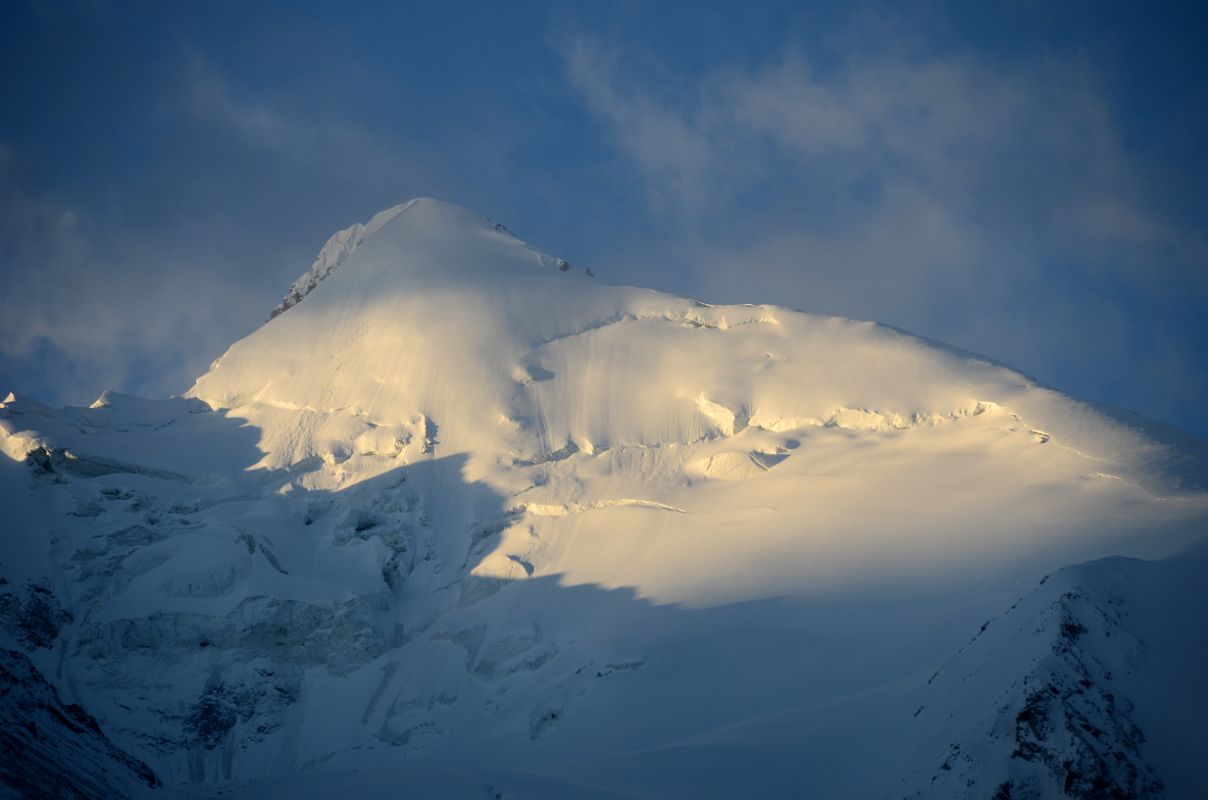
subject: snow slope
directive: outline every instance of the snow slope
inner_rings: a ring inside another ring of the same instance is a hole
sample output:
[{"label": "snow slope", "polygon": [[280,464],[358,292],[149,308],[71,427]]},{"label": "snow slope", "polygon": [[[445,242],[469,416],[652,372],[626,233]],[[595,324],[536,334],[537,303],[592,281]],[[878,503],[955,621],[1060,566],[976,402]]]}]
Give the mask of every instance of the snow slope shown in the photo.
[{"label": "snow slope", "polygon": [[[946,796],[948,784],[926,772],[954,743],[979,756],[961,772],[989,791],[1006,781],[1013,754],[932,710],[963,696],[926,678],[1044,574],[1087,558],[1163,558],[1208,534],[1208,464],[1199,443],[1144,421],[1069,398],[1001,365],[882,326],[766,306],[711,306],[655,292],[605,284],[460,207],[420,198],[334,236],[263,327],[228,350],[184,397],[159,402],[106,393],[91,408],[52,410],[12,396],[0,408],[1,573],[12,587],[43,587],[70,615],[36,648],[10,623],[0,644],[23,649],[56,689],[97,717],[113,742],[148,763],[169,789],[204,797],[216,783],[234,782],[251,796],[335,793],[353,769],[384,791],[400,782],[433,795],[565,796],[592,788],[603,796],[715,796],[813,792],[815,796]],[[1180,778],[1180,762],[1126,743],[1135,728],[1157,743],[1173,720],[1146,681],[1126,685],[1137,712],[1107,731],[1141,776],[1165,781],[1171,797],[1194,797],[1201,777]],[[1037,670],[1027,658],[1053,649],[1053,627],[1037,623],[1022,640],[988,643],[1003,670],[984,672],[962,655],[940,673],[1029,703],[1016,684]],[[1016,778],[1058,797],[1065,787],[1048,766]],[[1178,612],[1206,622],[1203,593],[1190,595]],[[1206,710],[1193,670],[1178,683]],[[1141,609],[1146,593],[1122,588],[1112,594]],[[1046,743],[1059,762],[1075,744]],[[999,719],[1000,708],[978,708],[976,720]]]}]

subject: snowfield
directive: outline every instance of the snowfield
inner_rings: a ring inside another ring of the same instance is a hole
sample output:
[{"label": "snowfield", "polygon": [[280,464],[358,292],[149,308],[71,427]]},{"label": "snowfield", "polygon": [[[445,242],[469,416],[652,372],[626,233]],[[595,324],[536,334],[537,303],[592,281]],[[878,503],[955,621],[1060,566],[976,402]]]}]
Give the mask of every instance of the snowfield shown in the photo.
[{"label": "snowfield", "polygon": [[[989,360],[883,326],[768,306],[718,306],[605,282],[516,238],[501,226],[451,204],[418,198],[335,235],[263,327],[230,348],[184,397],[155,401],[106,392],[89,408],[52,409],[9,395],[0,415],[0,691],[4,699],[0,782],[13,797],[56,774],[54,793],[87,797],[435,797],[1200,798],[1208,795],[1208,681],[1208,461],[1203,443],[1129,414],[1081,402]],[[79,719],[45,709],[79,705]],[[47,735],[47,714],[68,724]]]}]

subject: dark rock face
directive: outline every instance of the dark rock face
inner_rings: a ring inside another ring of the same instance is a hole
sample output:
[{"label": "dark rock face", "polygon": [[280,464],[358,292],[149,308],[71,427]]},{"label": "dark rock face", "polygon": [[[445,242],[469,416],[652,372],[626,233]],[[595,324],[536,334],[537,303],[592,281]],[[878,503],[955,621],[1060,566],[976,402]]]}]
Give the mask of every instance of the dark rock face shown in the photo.
[{"label": "dark rock face", "polygon": [[[947,712],[950,726],[962,729],[951,741],[935,772],[919,778],[927,787],[912,797],[989,797],[993,800],[1040,800],[1044,798],[1074,798],[1078,800],[1151,800],[1162,795],[1163,783],[1143,754],[1144,735],[1133,718],[1133,705],[1117,688],[1119,676],[1132,670],[1145,651],[1145,643],[1128,628],[1126,602],[1107,585],[1078,582],[1076,573],[1063,576],[1064,589],[1043,584],[993,624],[987,623],[956,657],[932,677],[933,690],[939,692],[932,714]],[[964,697],[965,687],[980,684],[984,693],[978,698]],[[990,703],[984,712],[971,710],[976,703]]]},{"label": "dark rock face", "polygon": [[63,704],[58,695],[24,654],[11,650],[0,650],[0,784],[16,796],[108,800],[127,797],[141,788],[159,787],[159,780],[147,765],[118,748],[103,732],[95,719],[78,705]]},{"label": "dark rock face", "polygon": [[0,621],[21,645],[31,649],[51,647],[58,635],[61,627],[71,621],[71,615],[62,608],[53,592],[43,586],[32,582],[26,585],[23,591],[16,591],[5,581],[0,587]]},{"label": "dark rock face", "polygon": [[223,743],[235,727],[241,724],[245,726],[241,739],[243,745],[260,742],[278,726],[278,719],[283,710],[297,701],[301,691],[298,681],[289,679],[270,668],[253,668],[250,679],[242,680],[225,680],[217,676],[197,699],[183,720],[183,729],[189,740],[207,750],[213,750]]},{"label": "dark rock face", "polygon": [[[1039,688],[1030,689],[1015,717],[1014,749],[1010,757],[1042,766],[1061,788],[1062,795],[1081,800],[1137,800],[1159,797],[1163,784],[1139,751],[1145,736],[1131,718],[1132,703],[1113,694],[1113,674],[1097,654],[1090,626],[1095,626],[1104,639],[1128,640],[1128,633],[1120,628],[1121,619],[1116,598],[1098,598],[1076,590],[1063,593],[1056,603],[1060,621],[1052,646],[1052,656],[1042,661],[1035,677],[1044,679]],[[1088,625],[1080,617],[1088,617]]]}]

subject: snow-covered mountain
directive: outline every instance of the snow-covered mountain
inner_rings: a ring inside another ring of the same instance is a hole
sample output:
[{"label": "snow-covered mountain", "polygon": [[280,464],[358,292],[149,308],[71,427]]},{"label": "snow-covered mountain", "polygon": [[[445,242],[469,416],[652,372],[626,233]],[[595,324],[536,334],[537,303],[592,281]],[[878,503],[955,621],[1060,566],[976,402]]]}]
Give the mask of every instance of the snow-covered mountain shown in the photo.
[{"label": "snow-covered mountain", "polygon": [[1198,442],[1138,418],[1075,400],[992,361],[881,326],[767,306],[717,306],[604,282],[459,207],[421,198],[333,236],[263,327],[230,348],[183,398],[155,401],[105,392],[92,407],[54,410],[11,395],[0,407],[0,645],[31,665],[4,689],[6,761],[80,763],[65,743],[32,748],[13,736],[37,703],[74,703],[99,723],[93,736],[70,744],[110,767],[112,795],[266,796],[601,797],[1202,797],[1208,784],[1205,680],[1204,537],[1208,536],[1208,460]]}]

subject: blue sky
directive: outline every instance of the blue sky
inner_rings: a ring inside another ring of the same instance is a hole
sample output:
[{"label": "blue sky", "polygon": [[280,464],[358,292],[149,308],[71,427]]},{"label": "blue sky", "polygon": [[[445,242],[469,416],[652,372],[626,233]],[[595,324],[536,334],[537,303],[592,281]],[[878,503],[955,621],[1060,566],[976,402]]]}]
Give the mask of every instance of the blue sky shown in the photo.
[{"label": "blue sky", "polygon": [[1207,13],[1192,6],[1095,3],[629,3],[24,3],[7,3],[0,31],[0,391],[15,390],[55,403],[87,403],[107,387],[156,396],[183,391],[227,345],[255,328],[332,232],[414,195],[440,196],[500,220],[524,238],[616,282],[646,285],[715,302],[765,302],[884,322],[999,359],[1073,394],[1119,406],[1208,437],[1208,192],[1208,95],[1203,47]]}]

